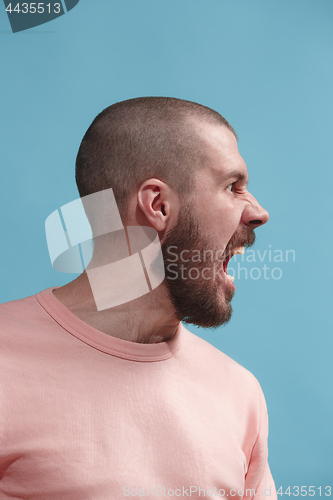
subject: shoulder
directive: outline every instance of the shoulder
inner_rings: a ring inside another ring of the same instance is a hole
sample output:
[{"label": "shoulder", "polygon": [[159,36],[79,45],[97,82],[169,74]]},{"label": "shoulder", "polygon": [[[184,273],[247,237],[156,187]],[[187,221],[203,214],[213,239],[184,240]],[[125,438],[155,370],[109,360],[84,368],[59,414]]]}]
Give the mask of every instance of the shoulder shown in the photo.
[{"label": "shoulder", "polygon": [[260,385],[255,376],[246,368],[208,342],[188,330],[182,325],[184,332],[184,352],[186,352],[186,356],[196,367],[197,372],[204,378],[209,378],[219,386],[224,388],[227,392],[231,392],[239,394],[245,400],[255,401],[258,407],[265,406],[264,396]]},{"label": "shoulder", "polygon": [[0,341],[2,345],[6,344],[11,345],[16,344],[22,340],[22,336],[26,342],[28,333],[36,331],[40,327],[47,324],[50,321],[49,316],[39,303],[35,294],[24,298],[0,304]]},{"label": "shoulder", "polygon": [[17,322],[23,319],[28,319],[31,314],[36,310],[38,310],[38,306],[36,301],[36,297],[34,295],[0,304],[0,321],[2,325],[13,322]]},{"label": "shoulder", "polygon": [[184,334],[185,346],[188,353],[189,351],[194,358],[199,358],[204,364],[208,362],[211,370],[224,368],[223,369],[233,373],[237,373],[245,377],[254,378],[251,372],[207,341],[188,330],[182,325]]}]

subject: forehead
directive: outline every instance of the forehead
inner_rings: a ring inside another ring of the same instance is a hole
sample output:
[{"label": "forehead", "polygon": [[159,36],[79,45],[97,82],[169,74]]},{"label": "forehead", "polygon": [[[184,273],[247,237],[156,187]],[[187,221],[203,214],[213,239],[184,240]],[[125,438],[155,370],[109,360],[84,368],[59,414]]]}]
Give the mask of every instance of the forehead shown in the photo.
[{"label": "forehead", "polygon": [[216,179],[220,180],[234,174],[238,174],[247,180],[247,168],[245,162],[239,152],[237,142],[233,132],[223,125],[218,125],[207,123],[199,123],[197,127],[198,134],[201,140],[203,148],[205,149],[206,165],[202,172],[206,175],[209,175]]}]

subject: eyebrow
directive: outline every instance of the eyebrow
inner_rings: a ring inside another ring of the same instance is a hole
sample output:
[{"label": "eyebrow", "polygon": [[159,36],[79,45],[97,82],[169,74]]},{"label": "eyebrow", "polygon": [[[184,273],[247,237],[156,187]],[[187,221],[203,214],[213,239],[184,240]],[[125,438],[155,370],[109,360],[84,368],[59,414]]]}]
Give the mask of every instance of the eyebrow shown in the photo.
[{"label": "eyebrow", "polygon": [[[227,175],[223,177],[223,181],[224,181],[230,178],[237,178],[237,181],[245,181],[246,177],[245,175],[236,170],[232,170],[234,171],[230,171]],[[247,179],[246,184],[247,185],[249,181]]]}]

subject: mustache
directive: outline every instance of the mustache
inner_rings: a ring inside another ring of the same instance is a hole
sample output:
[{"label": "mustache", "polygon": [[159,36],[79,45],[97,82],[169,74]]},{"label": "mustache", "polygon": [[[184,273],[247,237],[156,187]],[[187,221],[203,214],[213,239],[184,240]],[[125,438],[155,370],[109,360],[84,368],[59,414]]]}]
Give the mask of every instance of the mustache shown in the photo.
[{"label": "mustache", "polygon": [[255,242],[256,237],[255,233],[253,229],[247,226],[246,226],[240,230],[236,231],[229,241],[225,249],[224,255],[226,257],[232,254],[233,250],[239,247],[243,247],[247,248],[251,247]]}]

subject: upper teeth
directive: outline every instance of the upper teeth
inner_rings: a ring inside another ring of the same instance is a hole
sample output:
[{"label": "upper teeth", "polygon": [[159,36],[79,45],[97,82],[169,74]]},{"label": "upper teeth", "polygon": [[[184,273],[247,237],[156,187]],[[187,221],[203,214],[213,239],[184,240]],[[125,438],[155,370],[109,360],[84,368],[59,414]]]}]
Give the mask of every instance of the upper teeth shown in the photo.
[{"label": "upper teeth", "polygon": [[242,247],[239,247],[233,250],[232,255],[240,254],[244,254],[245,253],[245,249],[243,245]]}]

